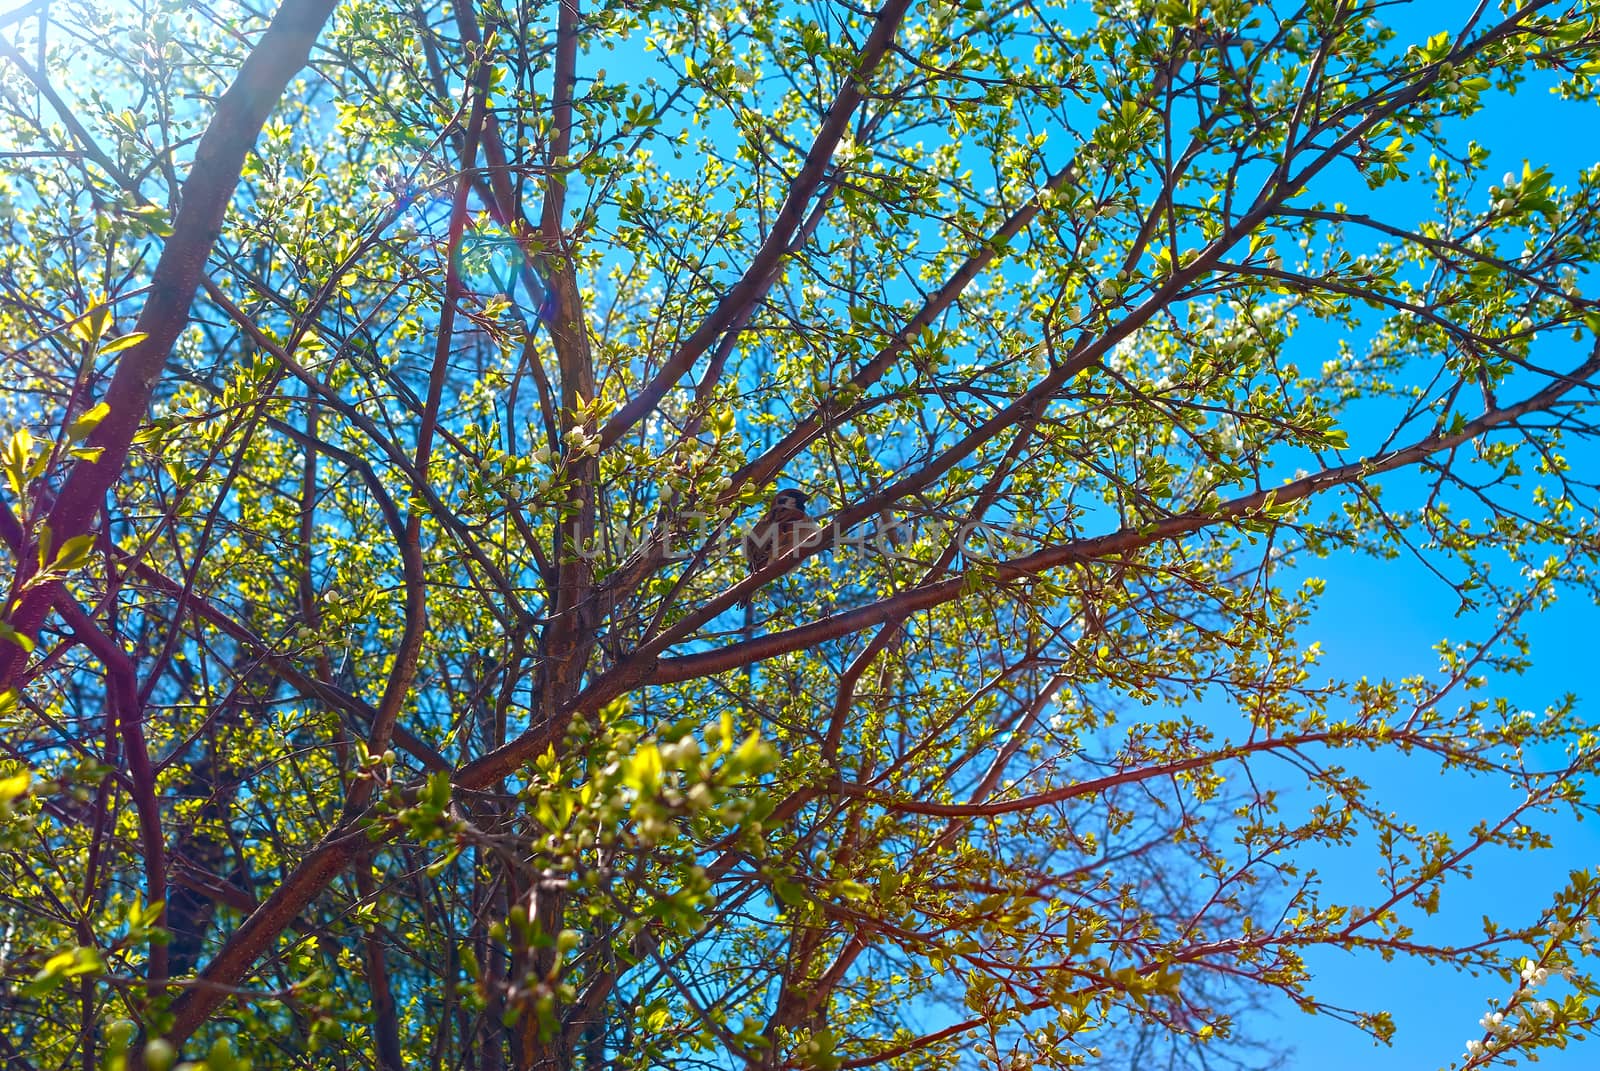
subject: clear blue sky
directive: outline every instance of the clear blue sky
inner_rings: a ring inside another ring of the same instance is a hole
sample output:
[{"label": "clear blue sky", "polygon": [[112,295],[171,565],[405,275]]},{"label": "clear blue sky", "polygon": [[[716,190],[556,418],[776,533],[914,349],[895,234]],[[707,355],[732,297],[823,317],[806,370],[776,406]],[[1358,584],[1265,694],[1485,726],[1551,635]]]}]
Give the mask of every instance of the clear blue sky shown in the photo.
[{"label": "clear blue sky", "polygon": [[[1508,988],[1496,978],[1475,978],[1419,963],[1329,952],[1311,955],[1314,994],[1350,1008],[1391,1011],[1399,1029],[1391,1047],[1376,1047],[1363,1033],[1329,1017],[1309,1017],[1286,1002],[1242,1025],[1242,1032],[1289,1047],[1296,1071],[1344,1071],[1353,1064],[1376,1071],[1418,1071],[1446,1066],[1460,1057],[1491,997],[1505,998]],[[1303,572],[1325,578],[1329,587],[1306,638],[1320,640],[1327,654],[1321,667],[1330,678],[1400,677],[1437,671],[1436,642],[1482,635],[1483,627],[1455,618],[1456,596],[1416,562],[1338,556],[1302,564]],[[1473,940],[1485,913],[1509,924],[1535,918],[1572,869],[1600,864],[1600,823],[1582,825],[1568,821],[1549,825],[1559,848],[1538,854],[1483,850],[1472,880],[1451,882],[1430,932],[1444,940]],[[1514,97],[1495,96],[1487,109],[1447,130],[1461,149],[1469,137],[1491,148],[1489,175],[1520,170],[1524,159],[1552,166],[1560,186],[1600,159],[1600,143],[1585,134],[1600,127],[1594,106],[1566,103],[1549,94],[1548,83],[1526,83]],[[1376,798],[1419,824],[1463,834],[1475,820],[1515,802],[1508,785],[1442,776],[1428,761],[1376,762],[1343,753],[1339,758],[1373,782]],[[1589,669],[1584,649],[1598,619],[1593,605],[1568,599],[1533,626],[1535,669],[1520,678],[1491,685],[1488,694],[1505,694],[1521,708],[1539,710],[1568,692],[1584,693]],[[1315,857],[1329,901],[1371,904],[1379,899],[1376,851],[1370,837],[1348,849]],[[1389,220],[1419,221],[1432,216],[1426,183],[1391,184],[1374,193],[1350,167],[1347,190],[1319,187],[1319,195],[1377,209]],[[1381,16],[1401,33],[1395,50],[1445,29],[1456,30],[1477,4],[1448,1],[1388,5]],[[1600,1066],[1600,1043],[1543,1056],[1540,1066],[1559,1071]],[[1341,338],[1306,319],[1293,345],[1320,361]],[[1372,423],[1345,426],[1353,453],[1374,451],[1390,429],[1374,417]],[[1229,725],[1230,711],[1215,709],[1216,725]],[[1292,783],[1273,786],[1293,793]]]},{"label": "clear blue sky", "polygon": [[[1379,1071],[1436,1068],[1462,1058],[1465,1040],[1482,1034],[1478,1024],[1489,997],[1507,997],[1509,988],[1496,978],[1475,978],[1423,964],[1328,952],[1312,957],[1319,995],[1349,1006],[1392,1011],[1399,1030],[1391,1048],[1373,1047],[1360,1033],[1332,1019],[1307,1016],[1285,1003],[1271,1022],[1255,1022],[1252,1034],[1274,1034],[1296,1050],[1290,1066],[1306,1071],[1345,1069],[1353,1063]],[[1438,580],[1412,561],[1384,562],[1341,556],[1306,565],[1305,571],[1328,579],[1328,592],[1308,636],[1321,640],[1328,654],[1322,667],[1335,676],[1395,677],[1438,669],[1432,646],[1446,636],[1461,639],[1484,631],[1454,617],[1456,597]],[[1600,865],[1600,823],[1565,820],[1546,824],[1558,847],[1542,853],[1484,851],[1471,881],[1448,885],[1435,932],[1471,939],[1484,913],[1506,922],[1532,919],[1573,869]],[[1497,96],[1486,110],[1456,126],[1460,133],[1490,148],[1489,175],[1521,170],[1523,159],[1552,166],[1559,185],[1571,183],[1580,169],[1600,161],[1595,106],[1561,101],[1548,92],[1548,82],[1529,81],[1514,97]],[[1532,624],[1534,669],[1522,677],[1495,681],[1487,694],[1504,694],[1521,708],[1539,710],[1568,692],[1588,696],[1597,608],[1580,597],[1569,597]],[[1473,820],[1514,799],[1508,785],[1439,775],[1434,765],[1412,762],[1351,764],[1371,780],[1388,806],[1422,824],[1463,833]],[[1369,903],[1376,897],[1376,853],[1369,842],[1318,860],[1328,890],[1347,889],[1352,898]],[[1452,2],[1389,7],[1383,17],[1401,32],[1401,44],[1459,24],[1475,5]],[[1428,191],[1419,183],[1392,185],[1370,194],[1352,172],[1349,199],[1356,205],[1382,196],[1389,218],[1425,218]],[[1540,1066],[1565,1071],[1600,1066],[1600,1041],[1541,1056]],[[1370,449],[1387,428],[1347,427],[1353,450]],[[1308,327],[1300,341],[1332,345],[1337,336]],[[1583,699],[1588,717],[1595,717],[1594,699]]]},{"label": "clear blue sky", "polygon": [[[1309,1017],[1286,1003],[1242,1026],[1250,1036],[1276,1040],[1293,1051],[1290,1065],[1300,1071],[1344,1071],[1354,1063],[1378,1071],[1414,1071],[1442,1067],[1459,1058],[1490,996],[1504,998],[1508,990],[1498,979],[1470,977],[1423,964],[1328,952],[1311,955],[1315,994],[1351,1008],[1391,1011],[1399,1029],[1391,1048],[1375,1047],[1364,1034],[1329,1017]],[[1437,641],[1480,635],[1484,629],[1454,618],[1456,596],[1417,563],[1342,556],[1303,564],[1303,572],[1325,578],[1329,588],[1306,638],[1320,640],[1327,653],[1321,668],[1332,677],[1400,677],[1438,670]],[[1538,854],[1485,850],[1472,880],[1450,883],[1432,931],[1445,939],[1474,939],[1484,913],[1509,923],[1535,917],[1571,869],[1600,864],[1600,825],[1567,822],[1550,825],[1559,848]],[[1593,106],[1562,102],[1548,93],[1548,84],[1529,83],[1514,97],[1496,96],[1486,110],[1448,130],[1462,147],[1469,137],[1491,148],[1490,175],[1519,170],[1524,159],[1553,166],[1560,185],[1600,158],[1600,144],[1584,133],[1600,127]],[[1377,798],[1423,825],[1464,833],[1474,820],[1514,801],[1508,785],[1444,777],[1427,761],[1376,762],[1340,755],[1375,785]],[[1523,708],[1539,710],[1568,692],[1585,692],[1589,668],[1584,649],[1597,621],[1593,605],[1568,600],[1534,626],[1536,669],[1495,689]],[[1371,837],[1351,848],[1316,857],[1329,900],[1373,903],[1379,896]],[[1397,51],[1443,29],[1456,30],[1477,4],[1448,1],[1390,5],[1381,16],[1400,32]],[[1381,198],[1385,218],[1419,220],[1432,215],[1425,183],[1392,184],[1372,193],[1353,169],[1347,170],[1348,190],[1332,191],[1359,208]],[[1589,1047],[1549,1053],[1540,1066],[1560,1071],[1600,1066],[1600,1041]],[[1319,355],[1331,350],[1340,337],[1306,321],[1294,346]],[[1389,427],[1375,422],[1347,426],[1352,452],[1375,450]],[[611,40],[602,63],[625,67],[632,45]],[[1228,724],[1228,711],[1216,710],[1218,725]],[[691,173],[699,162],[691,159],[681,166]],[[708,132],[720,134],[715,116]]]}]

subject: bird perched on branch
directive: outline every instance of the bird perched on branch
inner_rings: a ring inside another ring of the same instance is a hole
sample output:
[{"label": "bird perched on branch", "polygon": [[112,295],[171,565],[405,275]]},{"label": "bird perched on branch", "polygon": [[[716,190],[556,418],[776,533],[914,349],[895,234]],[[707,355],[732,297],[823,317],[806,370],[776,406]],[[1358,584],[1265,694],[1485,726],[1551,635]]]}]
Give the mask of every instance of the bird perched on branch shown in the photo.
[{"label": "bird perched on branch", "polygon": [[[818,530],[806,511],[809,494],[789,487],[776,493],[767,511],[743,537],[743,547],[750,573],[757,573],[779,557],[792,553],[805,544]],[[751,599],[749,595],[740,600],[740,606],[748,606]]]}]

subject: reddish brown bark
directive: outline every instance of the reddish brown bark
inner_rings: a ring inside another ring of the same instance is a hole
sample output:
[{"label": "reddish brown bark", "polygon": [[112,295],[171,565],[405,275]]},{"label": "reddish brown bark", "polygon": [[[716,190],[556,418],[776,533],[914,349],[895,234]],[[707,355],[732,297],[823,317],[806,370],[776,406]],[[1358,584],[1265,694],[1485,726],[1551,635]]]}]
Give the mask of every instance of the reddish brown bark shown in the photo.
[{"label": "reddish brown bark", "polygon": [[[173,345],[188,324],[192,305],[249,150],[292,76],[305,64],[315,39],[334,8],[337,0],[286,0],[241,68],[238,77],[219,101],[215,113],[197,147],[177,216],[158,262],[135,330],[146,337],[121,354],[105,398],[111,410],[89,439],[88,445],[101,451],[95,461],[79,461],[67,477],[47,519],[56,547],[90,530],[107,493],[121,475],[132,442],[143,421]],[[11,626],[26,636],[36,635],[54,601],[58,583],[44,583],[25,591],[10,619]],[[0,644],[0,691],[18,685],[27,655],[17,644]],[[28,570],[33,555],[19,554],[19,572]]]}]

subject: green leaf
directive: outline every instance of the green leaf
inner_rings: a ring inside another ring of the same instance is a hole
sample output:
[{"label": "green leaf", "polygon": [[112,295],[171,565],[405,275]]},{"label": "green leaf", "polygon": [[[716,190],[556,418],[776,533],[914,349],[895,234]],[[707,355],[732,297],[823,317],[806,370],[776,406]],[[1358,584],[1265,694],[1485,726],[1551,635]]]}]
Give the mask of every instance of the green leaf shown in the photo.
[{"label": "green leaf", "polygon": [[87,975],[96,975],[104,971],[104,964],[98,952],[92,948],[80,946],[69,950],[58,953],[50,957],[29,983],[21,988],[23,995],[35,998],[45,996],[66,982]]},{"label": "green leaf", "polygon": [[69,329],[72,336],[83,342],[93,344],[98,342],[110,320],[110,309],[101,303],[90,306],[87,312],[76,318]]},{"label": "green leaf", "polygon": [[68,425],[67,430],[69,441],[76,443],[85,440],[110,412],[110,406],[104,402],[100,402],[82,414]]},{"label": "green leaf", "polygon": [[102,355],[110,355],[139,344],[147,338],[147,334],[143,332],[133,332],[122,336],[102,346],[98,352]]},{"label": "green leaf", "polygon": [[35,641],[30,637],[19,631],[7,622],[0,621],[0,641],[11,643],[22,649],[24,653],[31,654],[35,648]]},{"label": "green leaf", "polygon": [[63,543],[57,551],[50,566],[53,571],[68,572],[81,567],[88,559],[96,540],[93,534],[84,534],[72,538]]},{"label": "green leaf", "polygon": [[4,467],[8,482],[14,494],[20,498],[24,493],[25,487],[30,480],[31,462],[34,445],[34,440],[27,428],[19,428],[13,434],[0,454],[0,462]]},{"label": "green leaf", "polygon": [[17,773],[0,777],[0,807],[5,807],[28,792],[32,783],[32,775],[30,771],[24,770]]}]

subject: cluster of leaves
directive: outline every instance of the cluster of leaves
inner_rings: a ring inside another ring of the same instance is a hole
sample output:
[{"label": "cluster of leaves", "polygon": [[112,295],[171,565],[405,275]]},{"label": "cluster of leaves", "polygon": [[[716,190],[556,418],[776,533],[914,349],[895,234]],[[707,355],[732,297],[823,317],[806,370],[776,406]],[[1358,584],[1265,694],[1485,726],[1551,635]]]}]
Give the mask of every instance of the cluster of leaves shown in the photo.
[{"label": "cluster of leaves", "polygon": [[[1592,111],[1600,82],[1600,4],[1510,1],[1412,34],[1377,0],[1063,2],[708,5],[288,0],[272,15],[244,3],[78,0],[0,15],[0,322],[7,593],[0,628],[0,1055],[9,1066],[210,1067],[1039,1067],[1255,1060],[1254,1010],[1283,999],[1390,1037],[1386,1011],[1335,1007],[1313,975],[1315,949],[1341,948],[1503,977],[1513,988],[1459,1060],[1472,1067],[1585,1037],[1600,1012],[1591,966],[1595,876],[1509,906],[1477,935],[1441,927],[1460,879],[1489,853],[1546,847],[1563,821],[1589,813],[1596,730],[1576,700],[1516,701],[1531,621],[1562,596],[1596,596],[1595,433],[1600,307],[1583,285],[1600,256],[1600,166],[1572,174],[1532,159],[1492,181],[1490,148],[1470,138],[1489,103],[1521,90]],[[1315,631],[1329,578],[1366,568],[1430,574],[1459,620],[1431,667],[1396,680],[1328,669]],[[781,485],[810,490],[825,537],[750,578],[737,536]],[[1432,828],[1373,786],[1390,761],[1487,787],[1458,827]],[[1377,881],[1343,896],[1315,870],[1332,850],[1376,853]]]}]

